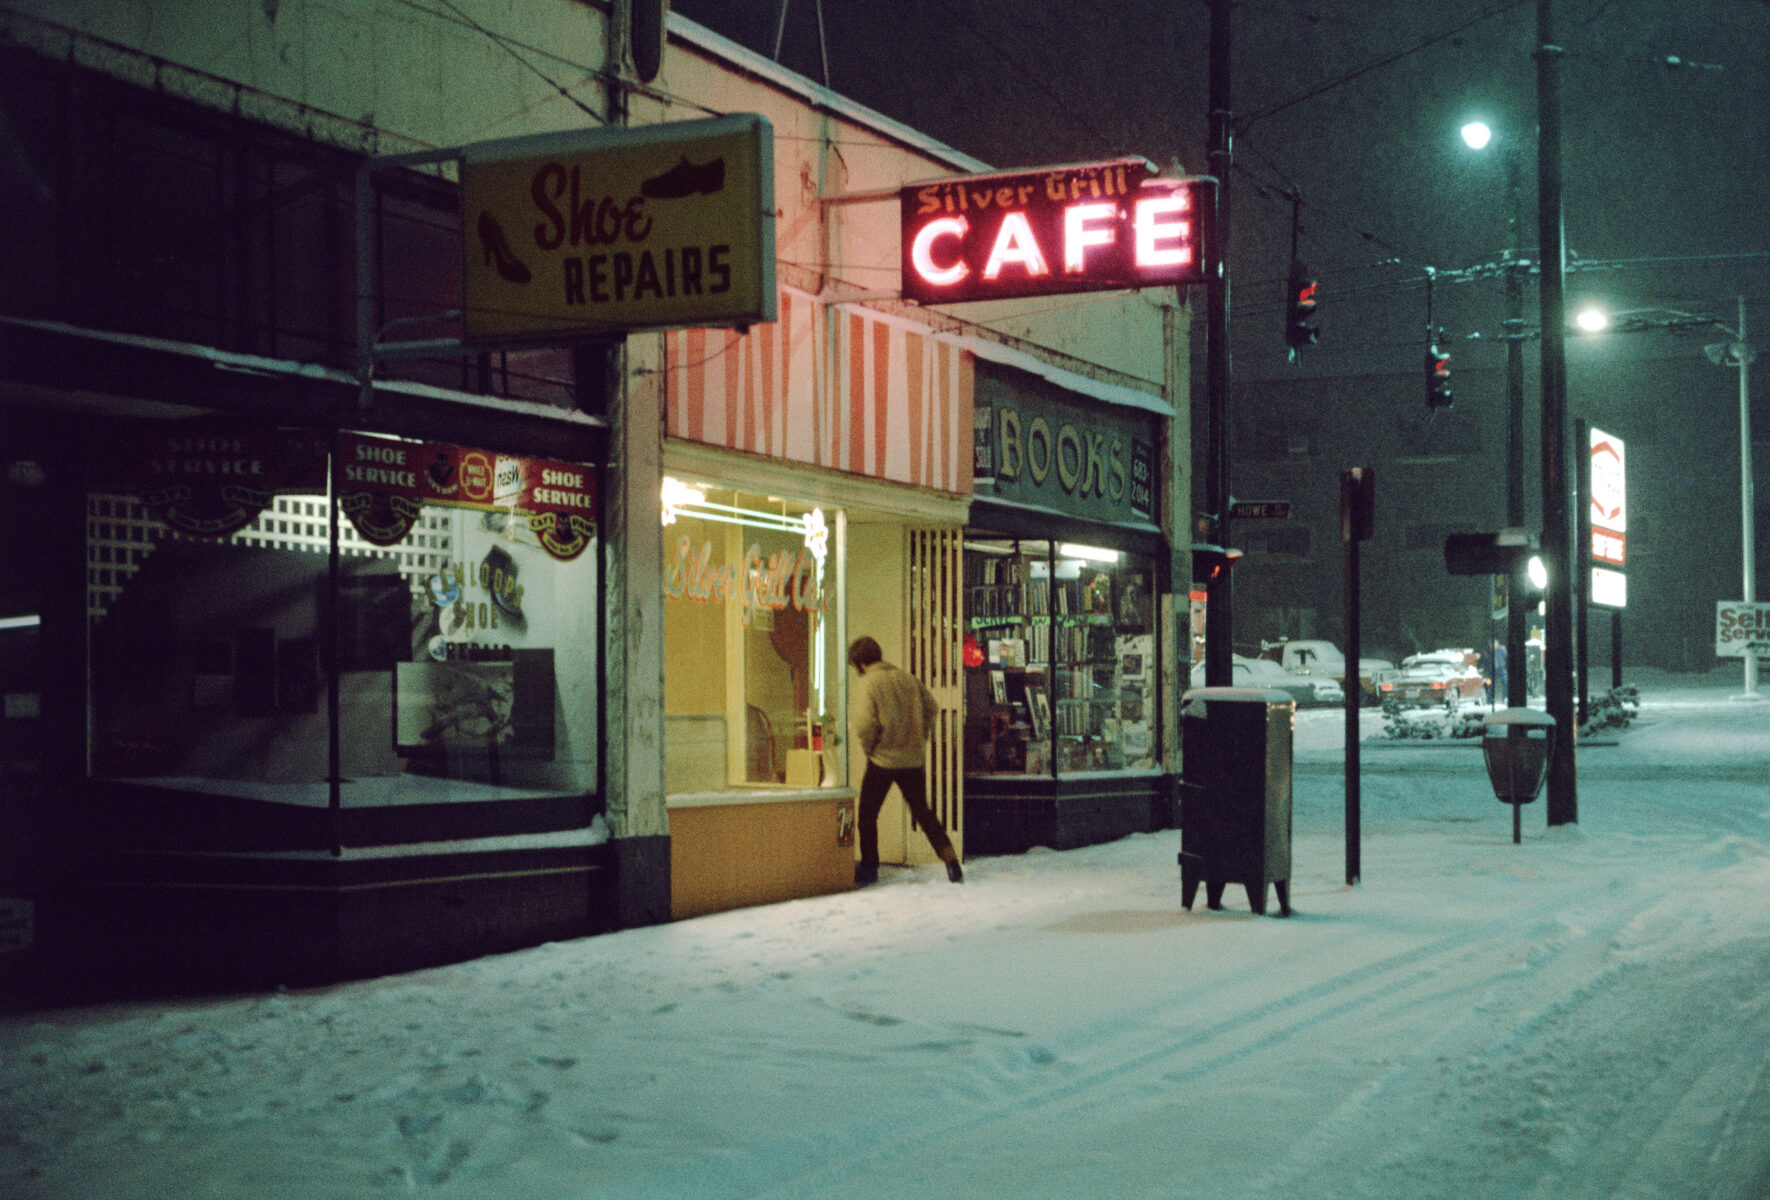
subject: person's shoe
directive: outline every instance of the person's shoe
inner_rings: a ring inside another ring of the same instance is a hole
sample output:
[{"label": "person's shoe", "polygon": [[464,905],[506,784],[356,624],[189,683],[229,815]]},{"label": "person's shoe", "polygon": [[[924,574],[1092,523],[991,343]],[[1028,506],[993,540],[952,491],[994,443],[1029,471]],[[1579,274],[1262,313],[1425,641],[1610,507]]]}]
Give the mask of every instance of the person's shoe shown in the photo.
[{"label": "person's shoe", "polygon": [[959,861],[956,856],[946,861],[946,868],[949,881],[956,884],[963,882],[963,871]]},{"label": "person's shoe", "polygon": [[877,882],[878,876],[878,863],[857,862],[855,869],[855,887],[863,887]]}]

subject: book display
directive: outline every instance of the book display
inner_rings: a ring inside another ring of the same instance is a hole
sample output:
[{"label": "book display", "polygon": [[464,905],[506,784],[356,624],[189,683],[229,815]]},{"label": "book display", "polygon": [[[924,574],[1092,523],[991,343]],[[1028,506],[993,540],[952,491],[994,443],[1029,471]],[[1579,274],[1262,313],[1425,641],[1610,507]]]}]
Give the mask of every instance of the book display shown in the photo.
[{"label": "book display", "polygon": [[1111,550],[1023,539],[968,541],[964,560],[967,639],[966,768],[968,774],[1034,774],[1145,769],[1155,765],[1154,711],[1155,652],[1151,595],[1152,565],[1147,558]]}]

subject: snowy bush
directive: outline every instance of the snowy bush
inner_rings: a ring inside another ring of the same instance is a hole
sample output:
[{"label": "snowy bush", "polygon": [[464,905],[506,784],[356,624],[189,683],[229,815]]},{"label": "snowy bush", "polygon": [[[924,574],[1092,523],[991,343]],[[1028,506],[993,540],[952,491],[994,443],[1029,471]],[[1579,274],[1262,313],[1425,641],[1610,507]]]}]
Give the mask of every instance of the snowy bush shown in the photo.
[{"label": "snowy bush", "polygon": [[1392,698],[1383,700],[1382,709],[1384,719],[1383,736],[1393,739],[1435,739],[1443,736],[1443,728],[1433,715],[1424,720],[1417,719],[1397,700]]},{"label": "snowy bush", "polygon": [[1633,685],[1624,685],[1610,690],[1603,695],[1589,700],[1587,721],[1580,727],[1580,735],[1585,736],[1599,730],[1611,728],[1627,728],[1637,714],[1639,703],[1639,689]]}]

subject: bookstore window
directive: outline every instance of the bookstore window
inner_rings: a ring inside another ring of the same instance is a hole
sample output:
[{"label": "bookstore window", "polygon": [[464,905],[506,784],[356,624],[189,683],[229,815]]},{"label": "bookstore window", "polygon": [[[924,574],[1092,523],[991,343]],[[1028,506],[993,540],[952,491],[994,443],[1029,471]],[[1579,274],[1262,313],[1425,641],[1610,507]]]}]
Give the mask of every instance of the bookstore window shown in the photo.
[{"label": "bookstore window", "polygon": [[665,478],[662,497],[665,666],[665,785],[670,795],[818,788],[845,780],[841,701],[846,663],[834,605],[840,592],[842,511],[698,481]]},{"label": "bookstore window", "polygon": [[1076,544],[972,535],[965,542],[966,769],[968,773],[1034,775],[1150,769],[1157,763],[1153,559],[1138,554]]},{"label": "bookstore window", "polygon": [[[339,802],[344,808],[586,794],[595,790],[598,719],[596,570],[593,471],[584,466],[381,436],[341,434],[336,459],[324,433],[205,421],[132,431],[115,443],[140,449],[97,472],[106,482],[88,496],[88,563],[88,587],[94,775],[182,791],[233,795],[309,807],[329,805],[336,757]],[[339,721],[334,749],[326,698],[332,663],[338,671]],[[337,578],[330,567],[330,512],[336,496],[340,513]]]}]

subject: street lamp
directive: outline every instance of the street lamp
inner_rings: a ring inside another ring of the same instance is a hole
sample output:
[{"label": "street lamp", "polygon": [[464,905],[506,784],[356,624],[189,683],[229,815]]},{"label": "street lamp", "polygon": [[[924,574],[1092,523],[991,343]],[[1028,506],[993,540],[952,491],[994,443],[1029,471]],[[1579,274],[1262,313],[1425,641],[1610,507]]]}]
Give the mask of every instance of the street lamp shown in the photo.
[{"label": "street lamp", "polygon": [[[1728,336],[1729,341],[1705,346],[1705,355],[1713,365],[1737,368],[1739,375],[1739,399],[1743,602],[1755,603],[1755,554],[1754,489],[1750,413],[1749,367],[1756,353],[1746,339],[1745,297],[1738,298],[1738,323],[1734,328],[1711,316],[1659,309],[1617,314],[1616,321],[1595,306],[1582,310],[1576,319],[1580,328],[1595,333],[1615,326],[1620,332],[1653,329],[1684,330],[1717,329]],[[1766,699],[1757,690],[1757,651],[1748,645],[1743,657],[1744,692],[1734,699],[1749,701]]]},{"label": "street lamp", "polygon": [[[1506,520],[1508,527],[1519,528],[1524,524],[1524,418],[1522,342],[1526,335],[1522,309],[1523,275],[1527,266],[1521,255],[1520,159],[1515,138],[1501,138],[1499,148],[1504,161],[1508,239],[1505,254],[1505,339],[1507,347],[1507,385]],[[1527,617],[1520,597],[1511,594],[1517,591],[1515,577],[1508,577],[1506,652],[1508,665],[1506,705],[1519,708],[1527,705],[1528,681],[1523,665],[1526,661]],[[1485,123],[1478,120],[1464,124],[1459,133],[1470,148],[1481,152],[1495,139],[1494,131]]]}]

